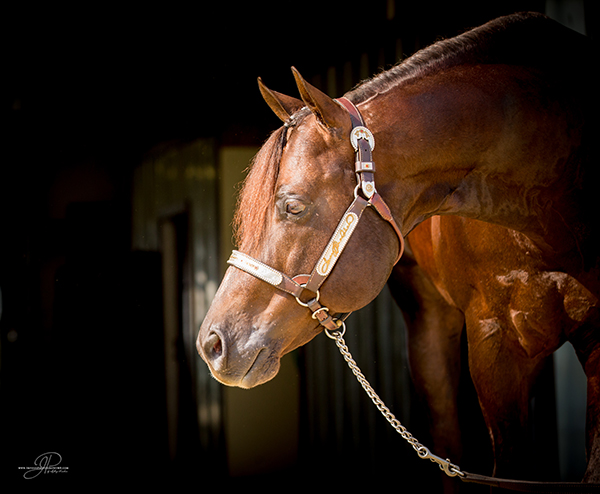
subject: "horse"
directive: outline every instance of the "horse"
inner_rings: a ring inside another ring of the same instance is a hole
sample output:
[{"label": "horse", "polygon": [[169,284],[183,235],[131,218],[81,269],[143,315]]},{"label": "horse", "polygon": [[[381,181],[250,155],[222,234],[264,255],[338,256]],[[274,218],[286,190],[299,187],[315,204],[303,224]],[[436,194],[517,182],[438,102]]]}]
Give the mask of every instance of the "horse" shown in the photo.
[{"label": "horse", "polygon": [[[574,345],[588,380],[588,465],[584,481],[595,482],[600,474],[599,392],[600,342],[595,306],[600,292],[600,266],[594,214],[597,159],[594,147],[597,101],[591,75],[595,50],[585,38],[536,13],[520,13],[495,20],[450,39],[439,41],[335,100],[307,82],[295,68],[293,72],[301,99],[272,91],[259,78],[259,87],[265,101],[285,125],[273,132],[256,156],[241,192],[235,220],[237,245],[224,277],[198,333],[197,348],[215,378],[226,385],[250,388],[270,380],[278,371],[280,358],[323,332],[342,328],[344,316],[369,304],[389,281],[392,289],[403,271],[404,237],[413,233],[409,248],[421,269],[425,265],[440,297],[458,322],[466,322],[470,346],[482,355],[469,363],[493,439],[498,438],[495,474],[501,473],[503,458],[515,448],[504,443],[504,429],[522,417],[516,412],[523,404],[485,364],[504,365],[514,359],[534,376],[540,359],[565,339]],[[559,332],[530,323],[536,318],[545,323],[553,317],[542,313],[527,320],[528,310],[548,310],[544,303],[516,304],[508,322],[517,328],[517,343],[504,341],[500,315],[508,296],[517,296],[525,281],[523,271],[537,281],[522,289],[525,299],[541,291],[540,299],[562,299],[568,315],[582,310],[570,307],[581,293],[589,310],[580,316],[580,326]],[[458,291],[447,291],[451,279],[422,252],[453,246],[447,255],[465,269],[452,272],[462,285],[484,287],[483,296],[473,292],[457,302]],[[491,255],[473,255],[467,270],[459,247],[476,254],[492,246],[494,254],[509,251],[511,271],[492,263],[498,270],[485,270]],[[477,222],[461,224],[470,241],[452,245],[448,238],[458,237],[454,216]],[[454,227],[443,228],[445,241],[424,235],[426,222]],[[482,225],[491,225],[503,232],[485,238],[471,236]],[[566,290],[545,283],[543,272],[568,281]],[[534,340],[518,332],[532,327],[543,336]],[[519,393],[528,394],[528,378],[521,375]],[[495,412],[490,398],[510,400]],[[411,361],[417,369],[420,358],[416,344]],[[504,304],[500,307],[487,307],[486,302]]]}]

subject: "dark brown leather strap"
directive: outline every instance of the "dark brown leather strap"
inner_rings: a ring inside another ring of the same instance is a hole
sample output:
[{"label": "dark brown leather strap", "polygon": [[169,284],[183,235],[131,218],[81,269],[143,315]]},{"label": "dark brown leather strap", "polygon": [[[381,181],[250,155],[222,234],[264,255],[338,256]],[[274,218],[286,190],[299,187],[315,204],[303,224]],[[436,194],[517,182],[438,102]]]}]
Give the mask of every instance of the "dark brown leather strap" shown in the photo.
[{"label": "dark brown leather strap", "polygon": [[[371,143],[365,139],[358,139],[356,146],[355,168],[359,185],[366,183],[372,184],[372,191],[367,194],[369,198],[374,190],[374,176],[375,168],[372,156],[372,152]],[[353,129],[361,127],[366,129],[364,119],[355,105],[344,96],[335,100],[348,111],[351,119]]]},{"label": "dark brown leather strap", "polygon": [[339,330],[340,323],[337,321],[341,321],[340,317],[336,316],[335,318],[329,314],[329,309],[321,305],[316,298],[307,303],[308,308],[312,311],[312,318],[318,321],[322,326],[331,331]]},{"label": "dark brown leather strap", "polygon": [[480,475],[462,471],[464,475],[459,477],[461,481],[471,483],[476,483],[513,491],[556,494],[561,493],[596,493],[600,492],[600,484],[560,482],[538,482],[497,478]]}]

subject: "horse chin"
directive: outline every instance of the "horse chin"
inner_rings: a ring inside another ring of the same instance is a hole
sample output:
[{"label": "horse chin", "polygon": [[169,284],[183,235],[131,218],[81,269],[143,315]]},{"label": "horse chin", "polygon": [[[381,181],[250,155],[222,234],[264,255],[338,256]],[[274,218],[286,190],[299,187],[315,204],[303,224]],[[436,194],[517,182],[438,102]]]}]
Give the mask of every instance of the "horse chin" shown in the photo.
[{"label": "horse chin", "polygon": [[248,370],[237,385],[237,386],[245,389],[249,389],[265,383],[274,378],[277,374],[280,368],[280,358],[267,350],[268,349],[262,349],[258,354]]}]

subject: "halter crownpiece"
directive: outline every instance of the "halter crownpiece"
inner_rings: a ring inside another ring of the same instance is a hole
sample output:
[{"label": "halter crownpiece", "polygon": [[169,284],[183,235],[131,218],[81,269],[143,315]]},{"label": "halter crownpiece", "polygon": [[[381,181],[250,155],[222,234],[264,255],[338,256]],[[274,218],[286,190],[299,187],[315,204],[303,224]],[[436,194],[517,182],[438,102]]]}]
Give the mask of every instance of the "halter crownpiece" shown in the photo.
[{"label": "halter crownpiece", "polygon": [[[313,311],[312,317],[329,331],[336,331],[342,326],[349,313],[334,317],[329,314],[329,309],[319,303],[320,294],[319,290],[335,266],[354,231],[366,207],[373,207],[385,221],[391,225],[399,239],[399,252],[395,263],[401,258],[404,248],[404,240],[389,208],[376,190],[374,178],[375,166],[371,154],[375,146],[374,136],[365,125],[361,115],[355,105],[346,98],[338,98],[337,102],[349,112],[352,123],[350,141],[356,153],[355,166],[357,185],[354,199],[344,214],[330,240],[310,275],[306,274],[297,275],[292,278],[244,253],[234,250],[227,263],[264,281],[281,290],[294,296],[299,304]],[[301,295],[306,291],[316,295],[307,302],[302,302]],[[357,192],[362,190],[362,196]]]},{"label": "halter crownpiece", "polygon": [[353,127],[350,136],[350,141],[356,153],[355,165],[355,169],[357,176],[358,186],[362,191],[366,198],[370,198],[376,193],[374,177],[375,165],[371,154],[375,147],[375,140],[371,131],[366,127],[362,116],[354,104],[346,98],[342,97],[334,100],[349,112]]}]

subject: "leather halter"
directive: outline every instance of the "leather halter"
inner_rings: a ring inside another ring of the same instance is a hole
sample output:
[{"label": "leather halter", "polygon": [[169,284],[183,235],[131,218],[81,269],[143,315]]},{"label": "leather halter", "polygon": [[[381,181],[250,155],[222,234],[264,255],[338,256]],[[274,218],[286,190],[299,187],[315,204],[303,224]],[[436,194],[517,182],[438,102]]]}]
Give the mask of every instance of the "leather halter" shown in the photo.
[{"label": "leather halter", "polygon": [[[320,288],[330,274],[356,227],[365,209],[370,206],[374,208],[383,219],[387,221],[394,230],[399,240],[399,250],[396,264],[404,252],[404,238],[393,217],[390,209],[375,188],[375,164],[371,158],[375,143],[372,133],[365,127],[363,118],[354,104],[344,97],[335,100],[349,112],[352,123],[350,139],[356,153],[355,169],[358,183],[355,189],[355,198],[344,214],[330,240],[311,273],[297,275],[292,278],[244,253],[234,250],[227,263],[250,274],[295,297],[299,304],[313,311],[312,317],[327,329],[332,331],[338,329],[350,313],[344,314],[334,318],[328,313],[329,309],[319,304]],[[305,290],[317,294],[307,302],[303,302],[300,298]]]}]

